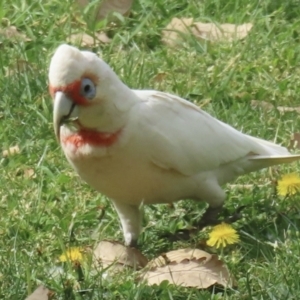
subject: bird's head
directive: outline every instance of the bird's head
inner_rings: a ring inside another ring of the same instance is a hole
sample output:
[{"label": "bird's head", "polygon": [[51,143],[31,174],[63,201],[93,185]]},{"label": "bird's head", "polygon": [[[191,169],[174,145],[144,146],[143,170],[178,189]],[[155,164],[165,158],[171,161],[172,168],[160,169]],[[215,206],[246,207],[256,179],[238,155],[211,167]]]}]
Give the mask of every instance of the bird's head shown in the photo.
[{"label": "bird's head", "polygon": [[74,47],[65,44],[58,47],[51,60],[49,72],[49,90],[54,102],[53,122],[56,136],[60,141],[60,128],[63,124],[71,122],[77,129],[81,129],[95,131],[100,130],[104,122],[108,123],[107,116],[108,106],[103,104],[110,98],[116,98],[117,91],[120,92],[124,86],[109,66],[101,59],[97,57],[94,53],[86,51],[81,51]]}]

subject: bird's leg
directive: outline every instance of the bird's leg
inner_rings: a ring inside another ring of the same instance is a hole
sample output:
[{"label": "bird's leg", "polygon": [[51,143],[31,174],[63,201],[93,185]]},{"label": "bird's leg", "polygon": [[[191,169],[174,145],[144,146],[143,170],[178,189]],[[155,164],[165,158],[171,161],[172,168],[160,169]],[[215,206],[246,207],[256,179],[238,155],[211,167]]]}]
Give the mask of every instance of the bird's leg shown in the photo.
[{"label": "bird's leg", "polygon": [[234,214],[224,219],[224,222],[229,224],[232,223],[233,223],[241,219],[242,217],[242,213],[241,215],[242,210],[247,206],[245,205],[241,205],[243,206],[238,207],[234,213]]},{"label": "bird's leg", "polygon": [[218,219],[219,213],[222,211],[223,205],[222,205],[215,207],[209,206],[208,208],[202,217],[200,221],[199,223],[198,221],[197,228],[199,228],[200,229],[206,226],[219,224],[220,222]]},{"label": "bird's leg", "polygon": [[139,208],[139,206],[126,204],[124,203],[113,201],[115,208],[116,209],[119,216],[121,222],[126,246],[135,247],[137,246],[137,242],[141,229],[141,224],[142,214]]},{"label": "bird's leg", "polygon": [[247,206],[241,206],[236,210],[234,214],[228,217],[223,220],[218,220],[218,216],[222,209],[222,205],[218,207],[208,207],[207,211],[204,214],[201,220],[197,225],[199,229],[209,225],[216,225],[222,222],[230,224],[235,222],[242,218],[241,211]]},{"label": "bird's leg", "polygon": [[218,216],[221,210],[222,210],[223,204],[221,206],[215,207],[209,206],[208,208],[202,217],[200,221],[192,225],[197,228],[189,229],[185,229],[177,230],[174,234],[166,233],[162,235],[160,237],[167,238],[172,241],[181,240],[188,240],[190,237],[190,235],[209,225],[215,225],[222,222],[218,220]]}]

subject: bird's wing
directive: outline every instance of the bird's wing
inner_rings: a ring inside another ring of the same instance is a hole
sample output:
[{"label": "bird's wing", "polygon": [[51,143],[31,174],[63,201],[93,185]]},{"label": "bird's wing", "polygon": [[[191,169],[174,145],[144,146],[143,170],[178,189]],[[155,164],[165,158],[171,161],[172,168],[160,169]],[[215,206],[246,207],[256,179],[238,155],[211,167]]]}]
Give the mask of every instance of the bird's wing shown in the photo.
[{"label": "bird's wing", "polygon": [[155,164],[162,168],[175,170],[185,175],[192,175],[201,172],[214,170],[227,163],[233,162],[248,155],[253,157],[262,155],[266,156],[276,154],[281,155],[289,155],[288,151],[283,147],[258,139],[250,137],[219,121],[203,111],[195,105],[187,101],[176,96],[165,93],[154,91],[141,91],[135,90],[136,95],[143,100],[140,106],[138,114],[139,115],[138,130],[142,136],[143,145],[151,159]]}]

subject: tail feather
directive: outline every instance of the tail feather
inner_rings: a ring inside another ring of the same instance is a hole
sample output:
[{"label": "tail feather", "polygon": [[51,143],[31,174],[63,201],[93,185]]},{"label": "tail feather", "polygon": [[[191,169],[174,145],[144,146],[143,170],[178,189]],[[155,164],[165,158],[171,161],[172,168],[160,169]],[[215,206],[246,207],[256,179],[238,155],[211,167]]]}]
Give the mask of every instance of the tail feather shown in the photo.
[{"label": "tail feather", "polygon": [[279,164],[290,163],[294,161],[300,160],[300,155],[295,155],[289,154],[291,155],[259,155],[250,157],[249,159],[254,162],[257,162],[261,164],[265,164],[266,166],[270,166]]},{"label": "tail feather", "polygon": [[[250,138],[261,146],[263,147],[266,152],[266,154],[269,154],[269,158],[271,156],[282,156],[290,156],[290,154],[287,148],[284,147],[279,145],[272,142],[267,141],[262,139],[250,136],[249,136]],[[267,158],[267,155],[266,156]]]}]

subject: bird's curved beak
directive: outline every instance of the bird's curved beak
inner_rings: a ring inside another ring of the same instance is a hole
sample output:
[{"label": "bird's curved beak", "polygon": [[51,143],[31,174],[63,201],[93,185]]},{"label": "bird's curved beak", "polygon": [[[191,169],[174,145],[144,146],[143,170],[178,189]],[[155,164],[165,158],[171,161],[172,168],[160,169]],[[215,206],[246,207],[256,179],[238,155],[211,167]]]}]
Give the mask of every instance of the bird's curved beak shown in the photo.
[{"label": "bird's curved beak", "polygon": [[74,109],[76,105],[76,104],[67,97],[63,92],[59,91],[55,93],[54,105],[53,118],[53,122],[55,134],[59,142],[60,142],[60,127],[69,120],[72,119],[76,119],[78,116]]}]

